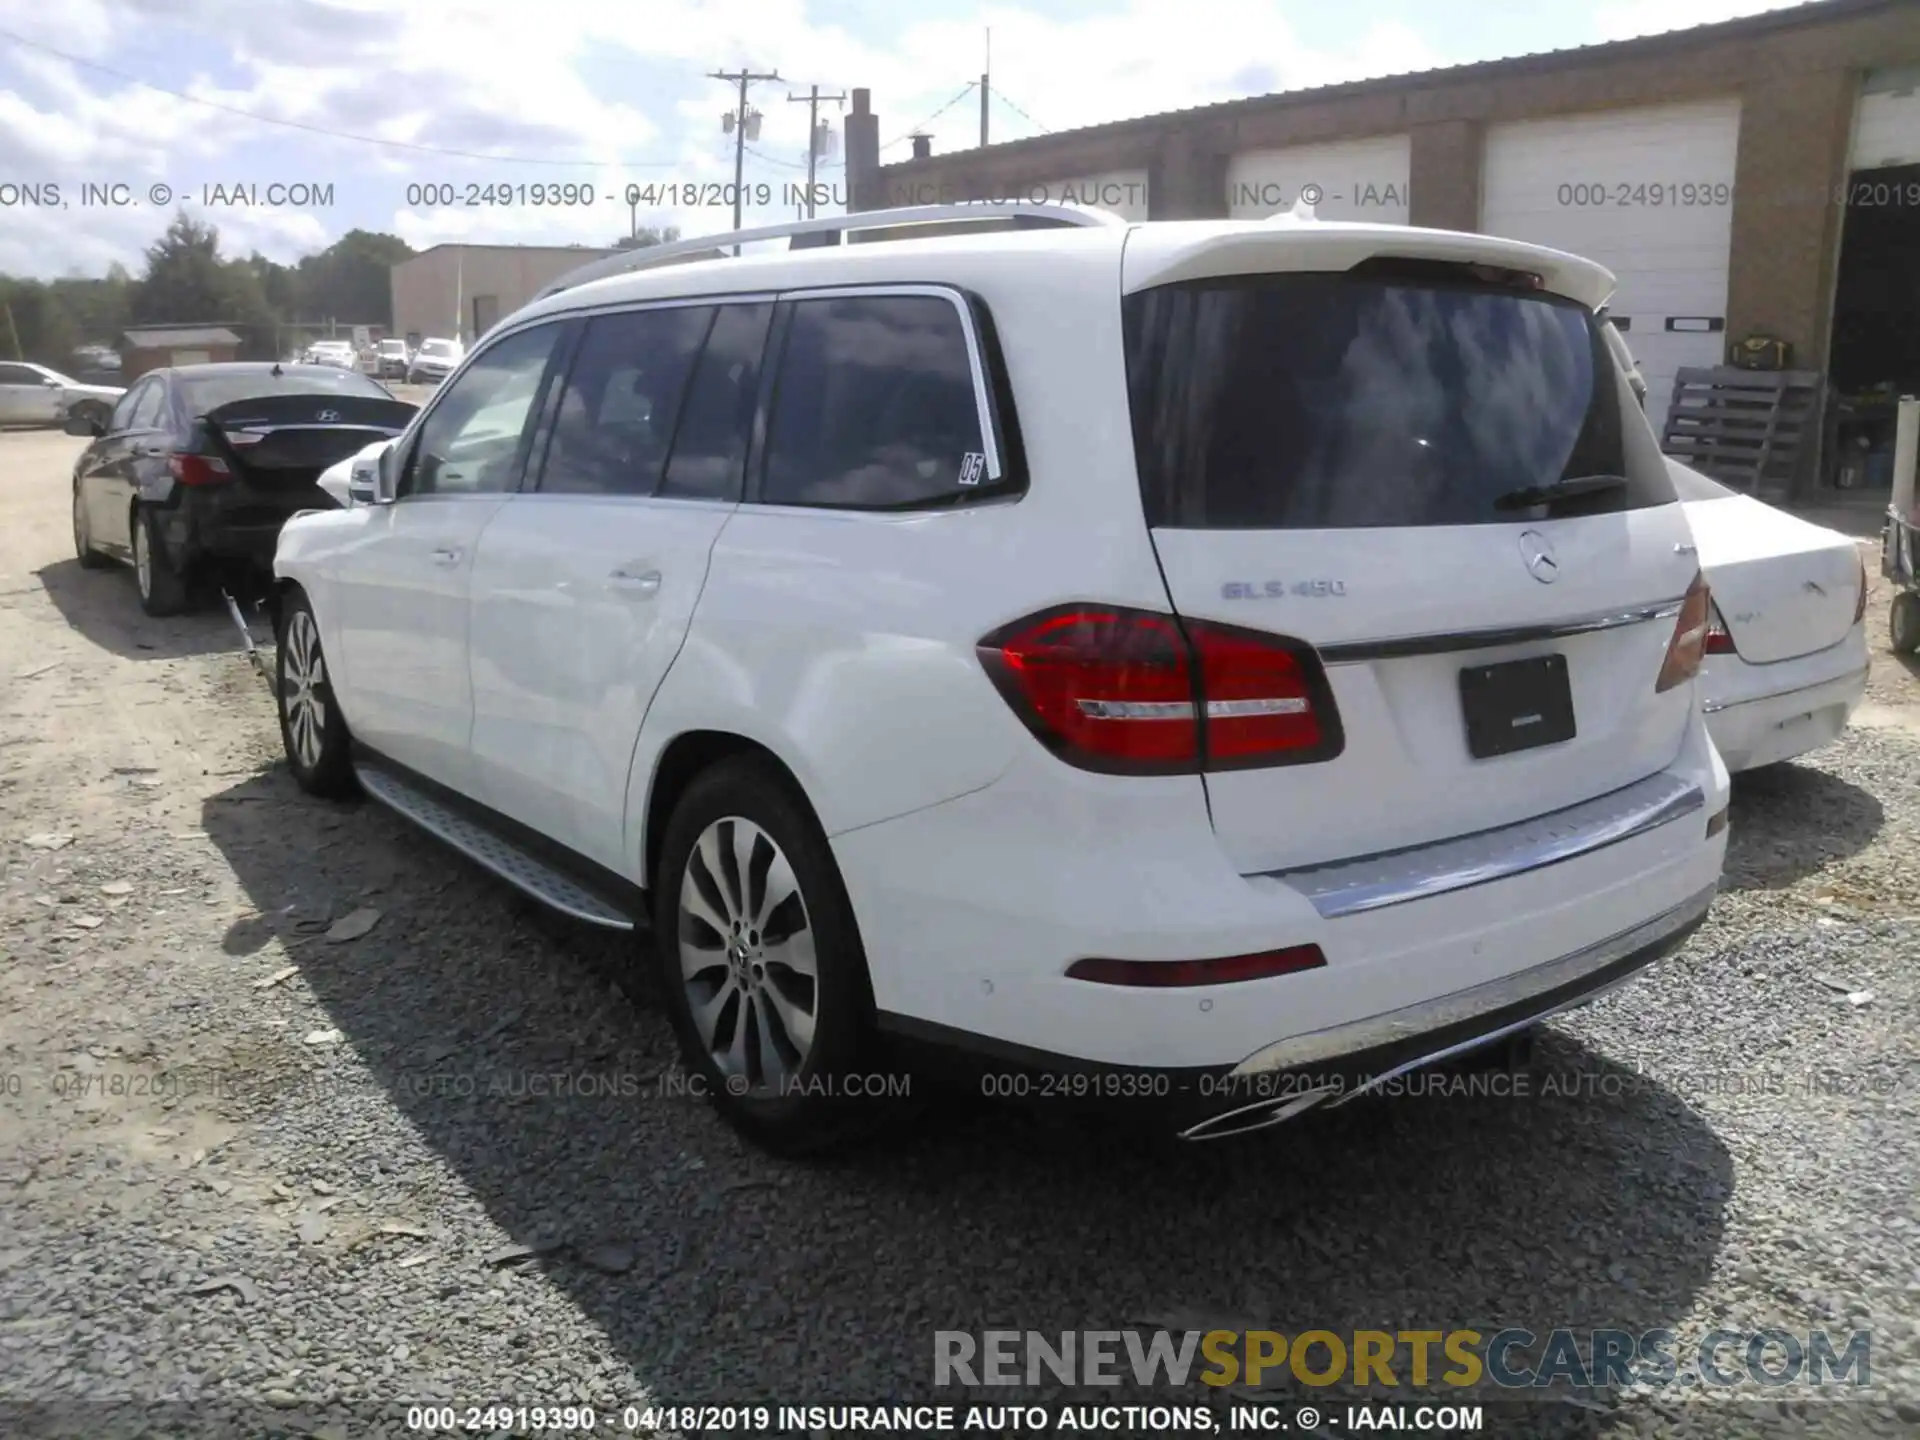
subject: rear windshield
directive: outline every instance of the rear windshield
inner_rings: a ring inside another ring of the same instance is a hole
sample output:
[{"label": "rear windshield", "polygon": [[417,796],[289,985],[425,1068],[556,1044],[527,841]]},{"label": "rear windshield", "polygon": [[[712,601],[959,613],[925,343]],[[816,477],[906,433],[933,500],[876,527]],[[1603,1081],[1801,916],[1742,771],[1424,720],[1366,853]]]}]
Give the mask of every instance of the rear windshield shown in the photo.
[{"label": "rear windshield", "polygon": [[[1198,282],[1149,290],[1124,298],[1129,389],[1139,471],[1149,524],[1159,527],[1215,529],[1340,528],[1515,523],[1546,512],[1519,503],[1527,492],[1565,480],[1628,475],[1614,365],[1592,314],[1572,301],[1487,282],[1354,274],[1303,273]],[[1674,502],[1672,483],[1660,473],[1634,475],[1621,486],[1578,486],[1578,499],[1555,501],[1554,514],[1593,514]]]},{"label": "rear windshield", "polygon": [[301,370],[277,378],[267,372],[209,377],[185,380],[181,387],[186,408],[196,416],[235,402],[282,395],[352,395],[391,399],[390,392],[370,378],[349,370]]}]

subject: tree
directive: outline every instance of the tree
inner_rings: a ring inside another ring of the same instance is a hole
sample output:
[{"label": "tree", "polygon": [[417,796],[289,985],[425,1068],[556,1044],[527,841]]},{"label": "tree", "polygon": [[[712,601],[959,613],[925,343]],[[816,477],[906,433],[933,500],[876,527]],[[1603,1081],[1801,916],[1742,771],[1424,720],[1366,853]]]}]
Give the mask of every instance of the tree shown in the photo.
[{"label": "tree", "polygon": [[160,240],[148,249],[145,276],[134,286],[130,309],[136,324],[201,324],[233,319],[227,312],[237,298],[231,275],[218,256],[218,231],[211,225],[197,223],[183,210],[178,212]]},{"label": "tree", "polygon": [[313,319],[333,318],[347,324],[391,325],[391,267],[416,253],[398,236],[355,229],[318,255],[303,258],[297,267],[296,304],[301,316]]},{"label": "tree", "polygon": [[681,232],[678,226],[655,227],[642,225],[635,233],[617,238],[613,247],[618,250],[650,247],[656,245],[675,242],[681,239]]}]

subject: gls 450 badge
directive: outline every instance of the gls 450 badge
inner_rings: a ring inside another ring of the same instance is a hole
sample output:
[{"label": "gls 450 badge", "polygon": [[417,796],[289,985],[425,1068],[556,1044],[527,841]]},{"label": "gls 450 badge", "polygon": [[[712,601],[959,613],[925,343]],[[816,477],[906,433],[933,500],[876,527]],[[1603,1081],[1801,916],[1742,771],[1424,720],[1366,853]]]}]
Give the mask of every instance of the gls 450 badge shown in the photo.
[{"label": "gls 450 badge", "polygon": [[1302,580],[1291,582],[1277,580],[1228,582],[1222,588],[1222,597],[1229,600],[1276,599],[1290,596],[1310,598],[1327,598],[1344,597],[1346,593],[1345,580],[1333,579]]}]

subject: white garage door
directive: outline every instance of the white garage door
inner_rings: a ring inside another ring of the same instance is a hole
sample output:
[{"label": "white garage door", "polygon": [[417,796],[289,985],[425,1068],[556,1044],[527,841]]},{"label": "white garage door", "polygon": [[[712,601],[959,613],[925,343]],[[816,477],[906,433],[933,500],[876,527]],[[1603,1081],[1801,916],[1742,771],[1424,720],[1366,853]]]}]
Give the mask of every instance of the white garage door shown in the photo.
[{"label": "white garage door", "polygon": [[1228,215],[1237,219],[1257,219],[1291,208],[1304,190],[1316,189],[1318,198],[1309,192],[1318,219],[1406,224],[1409,217],[1410,138],[1403,134],[1350,141],[1237,154],[1229,161],[1227,183]]},{"label": "white garage door", "polygon": [[1870,72],[1863,80],[1861,97],[1856,111],[1849,167],[1852,171],[1920,163],[1920,67],[1903,71]]},{"label": "white garage door", "polygon": [[1148,176],[1144,169],[1113,172],[1035,187],[1028,198],[1037,201],[1108,210],[1130,221],[1145,222],[1148,218]]},{"label": "white garage door", "polygon": [[1679,367],[1722,365],[1728,338],[1724,331],[1739,115],[1737,98],[1696,104],[1638,109],[1489,127],[1484,157],[1480,228],[1487,233],[1540,243],[1595,259],[1615,272],[1618,283],[1611,309],[1648,384],[1647,412],[1658,432],[1670,402],[1674,376]]}]

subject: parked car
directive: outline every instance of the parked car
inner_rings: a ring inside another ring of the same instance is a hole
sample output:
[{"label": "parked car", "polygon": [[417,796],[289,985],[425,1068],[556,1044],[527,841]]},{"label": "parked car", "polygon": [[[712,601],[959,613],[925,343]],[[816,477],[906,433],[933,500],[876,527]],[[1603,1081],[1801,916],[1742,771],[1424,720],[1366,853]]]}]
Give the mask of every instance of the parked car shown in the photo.
[{"label": "parked car", "polygon": [[397,399],[375,381],[330,367],[293,367],[254,363],[216,363],[155,370],[137,380],[103,423],[89,416],[68,420],[67,431],[92,438],[72,472],[75,555],[89,569],[112,557],[132,562],[140,604],[149,615],[173,614],[189,606],[195,575],[222,562],[264,568],[270,564],[281,523],[301,508],[331,503],[314,482],[337,457],[400,432],[418,408]]},{"label": "parked car", "polygon": [[[370,503],[297,516],[277,548],[277,701],[290,772],[315,795],[364,790],[558,910],[611,929],[647,932],[686,1063],[730,1122],[779,1151],[836,1144],[888,1113],[866,1078],[901,1056],[946,1057],[1006,1078],[999,1093],[1118,1098],[1195,1140],[1259,1128],[1518,1033],[1671,953],[1705,917],[1722,872],[1729,783],[1695,693],[1710,603],[1672,477],[1619,381],[1594,315],[1613,278],[1576,257],[1490,236],[1304,221],[1137,224],[1057,207],[967,207],[953,221],[1018,213],[1053,227],[900,243],[818,244],[837,221],[778,227],[805,248],[698,262],[671,245],[594,264],[493,328],[372,468]],[[853,217],[882,241],[900,216]]]},{"label": "parked car", "polygon": [[376,371],[379,378],[405,379],[412,357],[404,338],[387,338],[379,341],[375,347]]},{"label": "parked car", "polygon": [[331,366],[350,370],[357,368],[357,352],[348,340],[319,340],[310,344],[304,353],[305,364]]},{"label": "parked car", "polygon": [[43,366],[22,362],[0,362],[0,424],[62,425],[73,419],[104,419],[125,391],[121,387],[87,384]]},{"label": "parked car", "polygon": [[1785,761],[1833,741],[1864,696],[1870,660],[1864,620],[1868,573],[1861,550],[1851,537],[1803,520],[1728,487],[1671,458],[1667,462],[1684,505],[1712,595],[1711,618],[1701,682],[1709,730],[1729,770],[1735,773]]},{"label": "parked car", "polygon": [[436,384],[445,379],[459,364],[465,352],[460,341],[430,338],[423,341],[412,357],[406,375],[407,384]]}]

